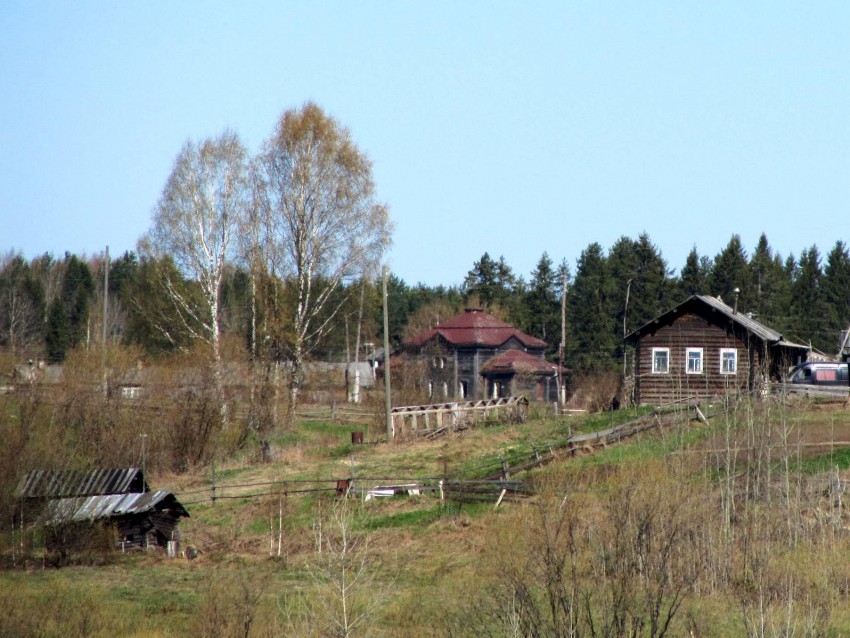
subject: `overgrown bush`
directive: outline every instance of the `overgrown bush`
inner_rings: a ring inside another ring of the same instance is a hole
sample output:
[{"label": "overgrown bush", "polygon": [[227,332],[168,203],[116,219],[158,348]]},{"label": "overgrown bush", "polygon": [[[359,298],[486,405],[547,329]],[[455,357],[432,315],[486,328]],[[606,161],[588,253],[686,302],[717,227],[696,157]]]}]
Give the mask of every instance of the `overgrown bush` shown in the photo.
[{"label": "overgrown bush", "polygon": [[611,372],[605,372],[579,378],[572,385],[571,396],[580,397],[585,404],[588,411],[592,413],[609,410],[619,406],[622,402],[620,397],[621,379],[617,373]]}]

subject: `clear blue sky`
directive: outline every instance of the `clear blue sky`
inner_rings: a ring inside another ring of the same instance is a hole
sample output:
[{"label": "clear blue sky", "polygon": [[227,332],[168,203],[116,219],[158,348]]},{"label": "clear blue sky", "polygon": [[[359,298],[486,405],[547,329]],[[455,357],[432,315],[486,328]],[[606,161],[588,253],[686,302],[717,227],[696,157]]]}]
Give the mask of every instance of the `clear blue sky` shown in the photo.
[{"label": "clear blue sky", "polygon": [[21,250],[28,258],[44,252],[94,254],[109,245],[113,255],[135,248],[182,143],[234,129],[254,152],[285,109],[313,99],[352,130],[353,139],[371,157],[380,199],[388,203],[397,227],[389,265],[407,282],[458,284],[481,254],[503,255],[516,272],[527,277],[543,251],[574,264],[582,249],[595,240],[607,248],[620,236],[647,232],[673,268],[680,269],[691,246],[713,257],[737,232],[751,252],[762,230],[783,256],[817,243],[823,254],[850,235],[850,3],[762,2],[219,2],[50,2],[7,0],[0,5],[0,250]]}]

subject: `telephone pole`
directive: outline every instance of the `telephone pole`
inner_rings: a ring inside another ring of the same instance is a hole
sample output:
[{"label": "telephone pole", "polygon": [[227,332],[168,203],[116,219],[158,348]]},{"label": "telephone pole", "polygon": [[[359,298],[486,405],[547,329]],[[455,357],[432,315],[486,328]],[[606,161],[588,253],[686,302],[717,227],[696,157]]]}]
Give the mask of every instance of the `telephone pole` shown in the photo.
[{"label": "telephone pole", "polygon": [[383,321],[384,343],[384,365],[385,399],[386,434],[388,443],[392,443],[393,439],[393,427],[391,411],[391,391],[390,368],[390,357],[388,327],[388,295],[387,290],[388,268],[385,264],[382,271],[383,287]]},{"label": "telephone pole", "polygon": [[564,363],[566,343],[566,296],[567,274],[565,262],[564,263],[562,278],[561,313],[561,340],[559,350],[559,365],[560,369],[559,374],[559,401],[563,409],[566,403],[566,393],[565,382]]}]

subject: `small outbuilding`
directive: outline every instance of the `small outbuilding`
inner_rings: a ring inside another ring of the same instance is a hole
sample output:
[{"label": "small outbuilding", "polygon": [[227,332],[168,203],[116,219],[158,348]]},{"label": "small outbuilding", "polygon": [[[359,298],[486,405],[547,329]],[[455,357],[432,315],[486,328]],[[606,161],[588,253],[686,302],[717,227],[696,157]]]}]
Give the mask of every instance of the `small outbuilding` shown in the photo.
[{"label": "small outbuilding", "polygon": [[151,491],[145,480],[142,470],[136,468],[95,470],[87,472],[38,470],[29,473],[21,480],[15,495],[20,501],[20,516],[25,520],[48,529],[48,544],[65,544],[75,549],[103,540],[103,531],[108,535],[112,544],[123,549],[138,548],[167,547],[169,542],[177,540],[177,527],[180,519],[190,514],[171,492]]},{"label": "small outbuilding", "polygon": [[780,333],[712,296],[694,295],[625,337],[626,342],[634,347],[635,352],[632,372],[635,402],[639,404],[659,404],[687,398],[709,398],[740,391],[765,392],[773,382],[781,382],[790,368],[807,359],[809,347],[787,341]]},{"label": "small outbuilding", "polygon": [[487,361],[481,368],[481,374],[491,392],[490,398],[501,398],[511,396],[525,395],[537,401],[557,400],[560,367],[542,358],[517,349],[510,349],[499,354]]}]

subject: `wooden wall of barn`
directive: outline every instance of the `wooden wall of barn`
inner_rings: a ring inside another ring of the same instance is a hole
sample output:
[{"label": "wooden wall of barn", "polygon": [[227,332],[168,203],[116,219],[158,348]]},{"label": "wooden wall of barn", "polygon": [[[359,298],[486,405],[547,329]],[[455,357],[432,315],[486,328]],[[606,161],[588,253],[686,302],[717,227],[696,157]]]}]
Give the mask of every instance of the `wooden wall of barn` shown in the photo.
[{"label": "wooden wall of barn", "polygon": [[[738,335],[732,330],[719,326],[696,314],[685,314],[675,318],[672,324],[660,325],[656,332],[642,336],[638,343],[636,354],[636,400],[642,404],[658,404],[692,397],[708,398],[749,387],[752,366],[758,364],[751,358],[758,355],[756,347],[751,350],[744,336]],[[737,372],[733,375],[720,374],[720,353],[722,348],[737,348]],[[703,348],[703,370],[701,374],[686,374],[686,348]],[[670,358],[669,373],[652,373],[653,348],[670,348]]]}]

